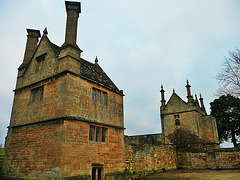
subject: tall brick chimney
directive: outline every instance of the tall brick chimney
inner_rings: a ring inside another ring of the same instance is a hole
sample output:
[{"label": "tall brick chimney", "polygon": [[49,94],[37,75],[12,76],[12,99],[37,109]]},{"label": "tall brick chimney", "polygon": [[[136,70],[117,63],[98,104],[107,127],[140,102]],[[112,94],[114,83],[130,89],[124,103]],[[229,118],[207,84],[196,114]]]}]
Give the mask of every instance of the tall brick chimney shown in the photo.
[{"label": "tall brick chimney", "polygon": [[28,33],[27,37],[27,41],[25,51],[23,62],[21,66],[20,65],[20,69],[25,67],[29,62],[31,58],[37,47],[38,41],[38,40],[41,35],[39,30],[29,29],[27,29],[27,33]]},{"label": "tall brick chimney", "polygon": [[65,41],[62,47],[70,44],[78,48],[77,44],[76,46],[77,34],[77,27],[79,15],[80,12],[81,14],[81,6],[80,2],[77,2],[65,1],[65,3],[67,14],[66,30],[65,35]]}]

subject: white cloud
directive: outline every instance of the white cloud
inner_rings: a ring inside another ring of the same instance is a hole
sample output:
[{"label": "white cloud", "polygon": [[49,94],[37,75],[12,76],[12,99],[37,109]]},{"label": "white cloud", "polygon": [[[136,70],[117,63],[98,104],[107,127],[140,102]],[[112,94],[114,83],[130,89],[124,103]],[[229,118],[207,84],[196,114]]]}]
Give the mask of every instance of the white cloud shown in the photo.
[{"label": "white cloud", "polygon": [[[166,100],[170,97],[173,87],[184,100],[186,95],[185,88],[186,79],[189,79],[192,86],[192,93],[202,93],[205,100],[206,105],[214,99],[212,95],[216,87],[216,82],[213,77],[220,69],[224,54],[228,56],[228,52],[238,46],[240,41],[240,20],[239,2],[234,0],[195,1],[191,0],[134,0],[114,1],[82,0],[82,12],[79,19],[78,42],[79,47],[83,50],[82,57],[92,62],[98,55],[99,63],[120,89],[123,89],[126,95],[124,99],[126,130],[127,134],[136,134],[160,131],[159,112],[160,101],[159,96],[160,85],[163,84],[166,91]],[[4,102],[12,103],[13,94],[12,90],[15,86],[17,68],[22,62],[26,41],[26,28],[35,28],[41,30],[48,26],[50,40],[59,45],[63,43],[65,35],[66,12],[63,0],[45,1],[47,0],[31,1],[21,0],[23,1],[14,1],[0,2],[0,15],[1,29],[0,37],[1,41],[0,46],[1,59],[0,64],[0,71],[3,78],[0,78],[0,83],[5,85],[0,87],[0,103]],[[10,107],[8,112],[3,111],[2,126],[8,127],[9,119]],[[7,134],[0,133],[1,138]]]}]

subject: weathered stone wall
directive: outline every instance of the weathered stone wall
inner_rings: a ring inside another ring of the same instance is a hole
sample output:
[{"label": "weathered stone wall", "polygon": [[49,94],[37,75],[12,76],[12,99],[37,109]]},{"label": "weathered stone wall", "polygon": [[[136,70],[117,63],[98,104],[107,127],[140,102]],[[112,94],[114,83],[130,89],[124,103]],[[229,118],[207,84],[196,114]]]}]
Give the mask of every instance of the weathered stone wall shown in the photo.
[{"label": "weathered stone wall", "polygon": [[178,166],[179,168],[190,169],[229,169],[240,168],[240,148],[235,148],[227,149],[223,148],[221,149],[201,150],[194,151],[178,150],[177,153]]},{"label": "weathered stone wall", "polygon": [[177,160],[175,147],[163,145],[158,145],[160,146],[145,144],[147,145],[126,145],[126,156],[127,162],[126,160],[127,170],[131,173],[138,173],[143,172],[147,173],[155,171],[168,170],[177,168]]},{"label": "weathered stone wall", "polygon": [[[161,106],[161,112],[162,130],[164,137],[165,142],[166,144],[170,144],[170,142],[167,137],[168,135],[169,134],[173,132],[175,128],[182,127],[180,128],[185,128],[192,131],[201,138],[210,142],[211,143],[219,143],[217,130],[216,121],[214,117],[206,115],[206,113],[202,110],[198,104],[189,102],[187,103],[182,100],[176,93],[173,93],[167,104],[165,106]],[[177,115],[180,122],[180,125],[176,126],[175,122],[176,118]]]},{"label": "weathered stone wall", "polygon": [[[23,90],[15,92],[13,105],[11,117],[10,126],[15,126],[44,121],[55,118],[62,117],[65,113],[66,110],[64,108],[66,95],[64,94],[66,87],[66,76],[63,76],[57,79],[53,78],[49,80],[30,87],[24,88]],[[31,90],[40,86],[44,86],[43,95],[43,100],[41,101],[35,102],[31,102]]]},{"label": "weathered stone wall", "polygon": [[[203,131],[203,136],[202,134],[203,139],[204,139],[208,140],[212,142],[219,143],[219,140],[217,128],[216,120],[213,116],[209,115],[206,115],[201,117],[201,123],[202,121],[201,127]],[[219,148],[219,144],[218,147],[216,148]]]},{"label": "weathered stone wall", "polygon": [[160,145],[164,144],[163,135],[164,134],[161,133],[157,134],[149,134],[141,135],[129,136],[125,135],[124,140],[126,145],[127,144],[141,145],[145,144]]},{"label": "weathered stone wall", "polygon": [[[93,121],[99,123],[103,123],[105,124],[118,126],[124,128],[123,115],[123,96],[112,91],[108,89],[85,80],[73,75],[69,74],[68,75],[66,87],[66,91],[63,93],[66,95],[66,99],[64,100],[66,112],[67,116],[84,118],[87,120]],[[99,104],[92,101],[92,89],[95,88],[106,93],[107,98],[106,105]]]},{"label": "weathered stone wall", "polygon": [[[123,99],[122,95],[120,95],[100,86],[96,85],[78,77],[70,74],[67,74],[60,77],[50,79],[23,89],[23,90],[16,91],[13,105],[10,126],[14,126],[38,122],[39,121],[45,121],[51,119],[63,117],[69,117],[82,118],[89,121],[95,121],[95,122],[124,127],[123,116]],[[92,88],[96,88],[107,93],[106,105],[99,104],[92,101]],[[31,102],[31,90],[40,86],[44,86],[43,96],[43,100],[38,102]]]},{"label": "weathered stone wall", "polygon": [[[169,135],[167,134],[173,133],[176,127],[175,124],[175,120],[174,115],[178,114],[179,115],[180,125],[181,128],[185,128],[190,130],[194,132],[197,135],[201,137],[202,131],[201,133],[201,129],[199,129],[200,114],[194,111],[190,112],[177,112],[173,114],[169,114],[164,116],[164,132],[165,136]],[[165,137],[166,143],[170,143],[167,137]]]},{"label": "weathered stone wall", "polygon": [[[23,76],[19,76],[17,81],[16,88],[16,89],[21,88],[34,83],[38,81],[40,81],[54,75],[58,72],[59,62],[59,61],[55,54],[53,49],[50,45],[48,38],[45,36],[44,35],[37,49],[37,50],[33,56],[31,62],[28,66],[28,67],[24,73]],[[37,57],[45,53],[47,53],[44,62],[44,68],[38,71],[36,70],[37,64],[36,56]]]},{"label": "weathered stone wall", "polygon": [[8,132],[5,146],[6,146],[5,158],[4,163],[4,174],[7,176],[37,176],[60,177],[60,167],[61,159],[59,158],[61,155],[61,147],[62,135],[63,121],[50,121],[48,122],[12,128]]},{"label": "weathered stone wall", "polygon": [[[73,120],[57,120],[55,121],[48,121],[30,125],[12,128],[8,133],[6,147],[7,149],[5,157],[4,173],[6,176],[23,177],[36,177],[49,178],[72,177],[83,177],[88,180],[91,176],[93,164],[101,164],[103,171],[102,175],[108,174],[108,179],[116,174],[119,176],[119,172],[124,172],[125,168],[125,151],[123,129],[118,129],[111,127],[107,127],[106,142],[101,142],[89,141],[89,133],[90,123]],[[96,125],[99,127],[105,127],[103,126]]]},{"label": "weathered stone wall", "polygon": [[[92,164],[101,164],[103,169],[103,174],[112,174],[120,172],[124,172],[125,168],[125,149],[123,141],[124,136],[123,133],[123,129],[119,129],[113,128],[108,127],[106,138],[106,142],[101,142],[89,141],[89,133],[90,125],[91,124],[77,121],[65,121],[64,124],[62,154],[61,162],[62,176],[67,177],[83,175],[91,175],[92,171]],[[98,126],[101,127],[107,127],[105,126]]]}]

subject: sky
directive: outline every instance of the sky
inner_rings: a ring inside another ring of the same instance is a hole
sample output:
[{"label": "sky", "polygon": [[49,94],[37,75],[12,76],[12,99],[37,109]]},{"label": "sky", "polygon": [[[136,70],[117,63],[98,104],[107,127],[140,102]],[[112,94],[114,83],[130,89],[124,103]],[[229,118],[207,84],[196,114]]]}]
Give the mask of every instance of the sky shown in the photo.
[{"label": "sky", "polygon": [[[77,45],[83,50],[82,57],[93,63],[97,55],[100,65],[117,86],[124,91],[124,104],[125,134],[130,135],[160,133],[160,85],[164,85],[166,100],[170,98],[174,88],[177,94],[186,102],[186,79],[190,81],[192,95],[201,93],[204,99],[206,109],[210,114],[210,104],[216,97],[214,93],[219,85],[214,77],[222,70],[224,57],[229,55],[229,51],[233,51],[240,46],[240,21],[239,0],[141,0],[81,0],[82,9],[78,23]],[[8,125],[9,125],[17,73],[17,69],[22,62],[27,38],[26,28],[35,29],[42,31],[47,27],[49,40],[61,47],[65,37],[66,13],[64,0],[12,0],[6,1],[0,0],[0,59],[0,143],[4,143]]]}]

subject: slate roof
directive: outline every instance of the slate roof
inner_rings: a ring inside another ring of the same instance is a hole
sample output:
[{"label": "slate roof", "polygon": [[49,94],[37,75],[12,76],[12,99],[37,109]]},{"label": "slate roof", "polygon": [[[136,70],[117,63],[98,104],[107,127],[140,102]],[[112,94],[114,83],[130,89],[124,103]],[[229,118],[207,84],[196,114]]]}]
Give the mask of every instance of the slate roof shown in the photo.
[{"label": "slate roof", "polygon": [[[119,91],[119,89],[117,87],[107,75],[99,65],[100,64],[96,63],[95,64],[81,58],[80,61],[80,72],[81,76],[94,81],[110,89],[115,91]],[[52,47],[56,54],[60,52],[60,47],[50,41],[49,41]]]},{"label": "slate roof", "polygon": [[[84,77],[104,86],[107,88],[111,89],[111,90],[120,92],[120,91],[117,87],[107,75],[102,69],[97,62],[95,64],[81,58],[80,59],[80,74],[84,79]],[[47,39],[49,43],[56,55],[59,55],[61,49],[62,48],[57,45],[51,42],[47,36],[45,35],[42,36],[46,36]],[[22,63],[19,68],[19,69],[23,67],[27,66],[31,63],[29,62],[30,63],[26,64]],[[36,52],[41,41],[40,41],[33,55],[34,57],[35,52]],[[41,39],[42,41],[42,38]]]},{"label": "slate roof", "polygon": [[83,59],[80,59],[80,74],[84,77],[85,77],[97,82],[98,83],[102,84],[107,87],[113,90],[119,91],[119,89],[117,87],[106,74],[99,65],[100,64],[96,63],[94,64]]}]

